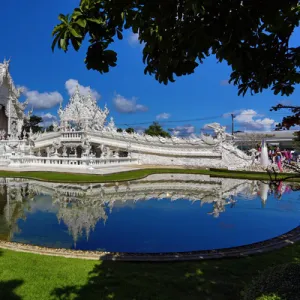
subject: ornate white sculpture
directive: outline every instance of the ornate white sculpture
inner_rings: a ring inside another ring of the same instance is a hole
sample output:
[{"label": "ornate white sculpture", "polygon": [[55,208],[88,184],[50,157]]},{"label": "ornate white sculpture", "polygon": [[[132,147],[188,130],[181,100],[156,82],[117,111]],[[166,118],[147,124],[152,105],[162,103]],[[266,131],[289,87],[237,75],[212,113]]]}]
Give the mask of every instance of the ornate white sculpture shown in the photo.
[{"label": "ornate white sculpture", "polygon": [[115,123],[113,117],[112,118],[111,116],[110,121],[107,126],[107,130],[111,132],[112,132],[116,131],[117,127],[116,129]]},{"label": "ornate white sculpture", "polygon": [[23,91],[22,88],[16,88],[9,72],[10,61],[3,60],[5,61],[0,64],[0,104],[5,108],[4,112],[7,119],[2,122],[2,127],[4,124],[5,128],[0,128],[6,131],[9,137],[16,139],[21,135],[22,129],[23,124],[25,116],[24,111],[26,107],[28,102],[20,103],[18,100],[21,95]]},{"label": "ornate white sculpture", "polygon": [[58,113],[61,123],[60,127],[64,130],[66,129],[68,123],[70,122],[75,124],[77,130],[86,130],[90,129],[97,130],[102,130],[104,125],[105,120],[109,112],[106,107],[103,112],[97,105],[96,99],[94,99],[90,92],[86,98],[80,94],[79,88],[77,85],[75,92],[72,96],[68,104],[65,109],[59,108]]},{"label": "ornate white sculpture", "polygon": [[6,131],[4,130],[0,130],[0,140],[5,140],[6,136]]},{"label": "ornate white sculpture", "polygon": [[226,141],[226,137],[232,135],[227,134],[226,131],[226,127],[224,126],[222,126],[218,123],[213,123],[205,125],[209,128],[213,129],[216,135],[216,138],[211,137],[213,136],[201,134],[201,139],[206,143],[209,145],[216,145]]},{"label": "ornate white sculpture", "polygon": [[57,132],[59,128],[57,122],[53,121],[52,124],[54,133],[55,132]]}]

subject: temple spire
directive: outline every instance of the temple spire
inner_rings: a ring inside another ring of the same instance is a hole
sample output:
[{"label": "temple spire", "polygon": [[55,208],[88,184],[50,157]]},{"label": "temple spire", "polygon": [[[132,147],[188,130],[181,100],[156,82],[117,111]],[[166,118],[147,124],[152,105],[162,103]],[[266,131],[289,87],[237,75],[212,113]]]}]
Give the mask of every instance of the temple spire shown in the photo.
[{"label": "temple spire", "polygon": [[75,91],[75,94],[80,94],[79,84],[77,83]]},{"label": "temple spire", "polygon": [[88,94],[87,97],[88,99],[92,99],[92,95],[90,87],[88,90]]}]

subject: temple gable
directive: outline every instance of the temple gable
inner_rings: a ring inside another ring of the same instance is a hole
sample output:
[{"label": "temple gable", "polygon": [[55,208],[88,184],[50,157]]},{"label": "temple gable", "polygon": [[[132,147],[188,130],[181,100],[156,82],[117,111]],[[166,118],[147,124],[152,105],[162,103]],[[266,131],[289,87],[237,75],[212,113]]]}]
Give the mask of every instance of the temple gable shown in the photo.
[{"label": "temple gable", "polygon": [[4,60],[4,62],[0,64],[0,130],[5,130],[6,134],[14,138],[18,138],[21,134],[21,132],[25,116],[24,111],[26,107],[27,103],[20,103],[18,100],[22,92],[21,89],[16,88],[9,72],[9,61]]}]

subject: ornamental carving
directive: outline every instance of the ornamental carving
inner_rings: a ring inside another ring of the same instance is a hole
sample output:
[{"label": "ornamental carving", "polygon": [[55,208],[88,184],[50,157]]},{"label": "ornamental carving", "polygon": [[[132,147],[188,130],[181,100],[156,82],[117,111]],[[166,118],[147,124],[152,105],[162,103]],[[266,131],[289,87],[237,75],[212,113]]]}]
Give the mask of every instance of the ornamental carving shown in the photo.
[{"label": "ornamental carving", "polygon": [[8,134],[15,137],[21,134],[21,128],[23,124],[23,121],[25,117],[24,111],[28,103],[28,100],[21,104],[18,100],[24,90],[21,88],[16,88],[9,72],[10,61],[3,60],[5,61],[0,64],[0,104],[5,106],[5,114],[8,118]]},{"label": "ornamental carving", "polygon": [[77,130],[94,130],[99,131],[103,129],[106,118],[109,112],[106,106],[104,110],[100,109],[97,104],[96,99],[94,99],[90,93],[86,97],[80,94],[79,88],[77,85],[75,92],[71,97],[69,102],[65,108],[60,107],[58,114],[60,118],[61,126],[59,126],[65,130],[69,130],[73,127]]}]

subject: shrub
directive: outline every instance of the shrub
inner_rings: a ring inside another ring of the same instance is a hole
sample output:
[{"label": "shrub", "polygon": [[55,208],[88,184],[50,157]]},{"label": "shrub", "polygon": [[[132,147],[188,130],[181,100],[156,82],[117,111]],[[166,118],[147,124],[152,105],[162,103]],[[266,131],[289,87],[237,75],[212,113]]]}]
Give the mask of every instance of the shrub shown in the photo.
[{"label": "shrub", "polygon": [[300,300],[300,263],[288,263],[290,264],[279,265],[271,268],[264,271],[256,278],[253,281],[250,285],[246,290],[244,296],[244,300]]}]

